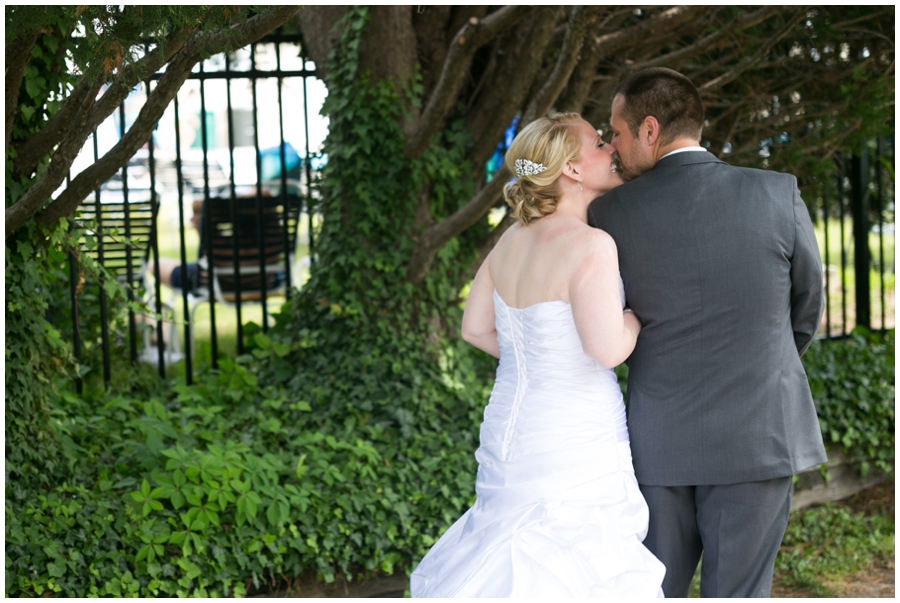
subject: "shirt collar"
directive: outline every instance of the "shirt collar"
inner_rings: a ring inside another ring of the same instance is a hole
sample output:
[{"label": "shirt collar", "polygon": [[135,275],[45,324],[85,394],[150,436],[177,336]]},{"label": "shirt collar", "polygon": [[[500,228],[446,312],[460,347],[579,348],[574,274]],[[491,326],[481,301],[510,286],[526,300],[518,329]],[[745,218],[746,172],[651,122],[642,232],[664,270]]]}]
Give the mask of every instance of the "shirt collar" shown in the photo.
[{"label": "shirt collar", "polygon": [[706,152],[705,148],[698,146],[687,146],[689,147],[684,147],[671,151],[659,159],[667,157],[674,154],[683,152],[692,151],[701,151]]}]

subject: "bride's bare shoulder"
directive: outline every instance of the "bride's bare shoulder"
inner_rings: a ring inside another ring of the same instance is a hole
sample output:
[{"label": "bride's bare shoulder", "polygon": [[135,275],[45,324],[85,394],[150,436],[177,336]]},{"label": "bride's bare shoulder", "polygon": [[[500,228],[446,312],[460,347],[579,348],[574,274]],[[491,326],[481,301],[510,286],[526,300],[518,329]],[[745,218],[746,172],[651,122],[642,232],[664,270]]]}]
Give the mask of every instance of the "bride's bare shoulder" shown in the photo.
[{"label": "bride's bare shoulder", "polygon": [[617,249],[615,241],[607,232],[597,228],[587,226],[583,229],[580,229],[578,234],[580,239],[580,243],[579,247],[587,254],[604,253],[617,253]]}]

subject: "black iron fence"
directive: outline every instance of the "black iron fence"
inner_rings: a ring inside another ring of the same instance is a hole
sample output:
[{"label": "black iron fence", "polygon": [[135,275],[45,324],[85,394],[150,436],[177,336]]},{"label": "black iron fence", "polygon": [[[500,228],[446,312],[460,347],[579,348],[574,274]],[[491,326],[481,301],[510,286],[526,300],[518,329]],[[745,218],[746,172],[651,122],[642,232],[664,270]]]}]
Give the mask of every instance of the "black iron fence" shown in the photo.
[{"label": "black iron fence", "polygon": [[[312,63],[302,55],[299,36],[275,34],[236,52],[212,57],[196,67],[157,126],[150,141],[110,180],[84,201],[72,224],[84,231],[85,250],[126,286],[130,301],[141,295],[156,317],[128,309],[127,346],[131,363],[151,362],[163,377],[168,366],[183,361],[187,383],[193,379],[198,307],[209,304],[209,330],[203,334],[215,367],[224,328],[233,339],[235,353],[244,353],[247,308],[252,305],[261,310],[260,325],[265,332],[270,324],[269,300],[281,301],[301,282],[314,254],[313,178],[320,145],[328,126],[318,114],[325,92]],[[111,381],[111,337],[107,295],[102,274],[96,284],[84,283],[75,253],[70,258],[73,353],[81,365],[86,348],[99,348],[104,382]],[[136,88],[115,114],[97,129],[73,167],[73,173],[95,161],[123,135],[162,73],[158,73]],[[82,341],[78,305],[84,288],[96,287],[100,312],[99,337]],[[216,306],[233,309],[236,319],[223,322]]]},{"label": "black iron fence", "polygon": [[818,240],[823,261],[826,298],[826,309],[820,332],[824,337],[844,337],[857,325],[875,331],[895,328],[895,254],[894,137],[885,137],[870,142],[864,149],[839,155],[835,160],[833,193],[823,195],[814,214]]},{"label": "black iron fence", "polygon": [[[151,139],[116,176],[85,200],[72,225],[85,229],[84,247],[127,288],[130,298],[142,297],[154,315],[127,310],[127,353],[131,363],[150,362],[165,376],[167,367],[183,362],[186,382],[191,383],[198,344],[203,346],[214,368],[221,349],[244,352],[246,324],[257,318],[264,332],[270,323],[269,299],[282,300],[301,284],[314,254],[313,180],[327,124],[318,114],[325,92],[312,64],[302,54],[298,36],[276,34],[230,55],[217,55],[199,64],[161,120]],[[884,137],[857,152],[842,155],[835,160],[834,191],[819,198],[812,209],[825,272],[827,307],[820,332],[825,337],[843,337],[857,325],[878,329],[894,328],[894,139]],[[83,283],[75,254],[70,259],[72,350],[80,365],[89,349],[102,367],[104,384],[112,380],[110,314],[104,282]],[[80,157],[81,169],[94,161],[123,134],[160,74],[140,85],[112,118],[98,128]],[[99,306],[99,335],[83,339],[79,303]],[[209,321],[200,321],[196,311],[207,304]]]}]

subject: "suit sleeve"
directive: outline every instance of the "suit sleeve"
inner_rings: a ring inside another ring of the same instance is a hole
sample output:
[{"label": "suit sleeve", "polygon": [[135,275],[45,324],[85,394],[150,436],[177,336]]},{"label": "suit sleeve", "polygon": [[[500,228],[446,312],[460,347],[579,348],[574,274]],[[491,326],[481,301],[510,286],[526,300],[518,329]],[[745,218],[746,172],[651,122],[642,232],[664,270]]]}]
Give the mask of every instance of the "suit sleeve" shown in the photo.
[{"label": "suit sleeve", "polygon": [[796,185],[796,180],[792,178],[793,184],[793,208],[795,232],[795,239],[793,253],[791,260],[791,318],[794,338],[798,353],[802,356],[810,345],[818,330],[824,310],[823,273],[818,247],[809,213]]}]

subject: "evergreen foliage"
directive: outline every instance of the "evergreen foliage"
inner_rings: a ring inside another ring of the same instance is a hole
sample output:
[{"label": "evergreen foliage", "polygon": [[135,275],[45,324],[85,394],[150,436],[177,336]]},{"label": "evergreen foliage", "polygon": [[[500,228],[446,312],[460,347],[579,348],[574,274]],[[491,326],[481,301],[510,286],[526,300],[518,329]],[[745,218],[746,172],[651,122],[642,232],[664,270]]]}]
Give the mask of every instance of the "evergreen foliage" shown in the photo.
[{"label": "evergreen foliage", "polygon": [[59,254],[54,247],[35,249],[35,244],[25,239],[14,249],[7,248],[5,260],[6,300],[5,343],[5,440],[6,480],[27,473],[36,478],[43,474],[42,468],[47,460],[55,457],[58,451],[47,429],[49,422],[48,392],[54,385],[52,379],[59,371],[59,364],[66,355],[67,343],[45,318],[53,275],[44,267],[48,255]]}]

